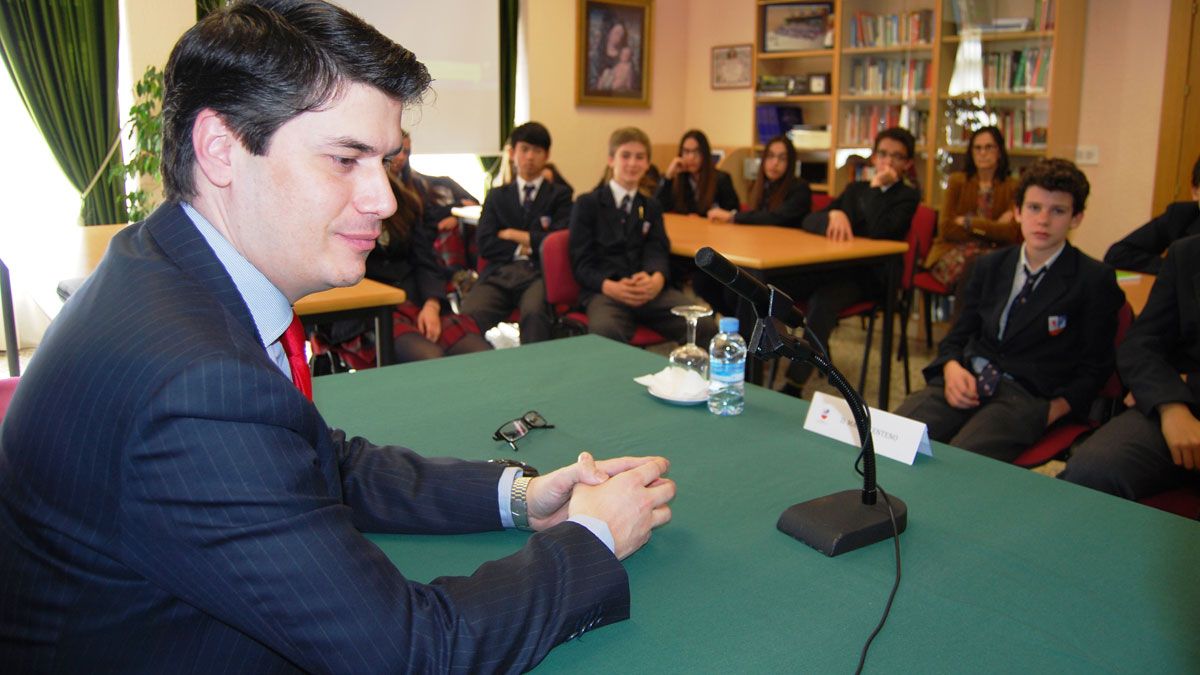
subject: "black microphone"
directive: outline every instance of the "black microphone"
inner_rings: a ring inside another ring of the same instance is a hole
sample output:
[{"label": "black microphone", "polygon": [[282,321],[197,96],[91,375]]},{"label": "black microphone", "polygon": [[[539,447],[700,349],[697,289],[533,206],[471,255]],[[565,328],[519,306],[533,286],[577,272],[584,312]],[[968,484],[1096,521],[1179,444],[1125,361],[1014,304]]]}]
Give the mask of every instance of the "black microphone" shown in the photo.
[{"label": "black microphone", "polygon": [[[805,318],[803,313],[795,307],[794,302],[787,294],[774,287],[769,288],[760,281],[746,272],[710,247],[702,247],[695,255],[695,261],[698,267],[751,304],[759,318],[773,316],[779,319],[790,328],[805,326]],[[776,300],[776,306],[772,307],[772,289]]]}]

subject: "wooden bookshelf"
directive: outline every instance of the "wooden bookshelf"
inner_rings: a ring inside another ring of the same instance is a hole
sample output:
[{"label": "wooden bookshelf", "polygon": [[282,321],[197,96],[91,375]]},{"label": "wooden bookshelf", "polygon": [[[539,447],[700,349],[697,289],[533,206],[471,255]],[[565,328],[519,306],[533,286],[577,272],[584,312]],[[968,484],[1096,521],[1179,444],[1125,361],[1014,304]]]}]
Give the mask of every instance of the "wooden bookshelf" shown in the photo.
[{"label": "wooden bookshelf", "polygon": [[[798,150],[801,162],[809,165],[825,163],[823,180],[813,180],[813,188],[839,193],[851,178],[843,166],[852,150],[861,155],[866,138],[860,133],[875,120],[884,125],[888,116],[906,119],[919,142],[913,165],[926,202],[937,208],[947,172],[960,169],[966,147],[949,120],[956,110],[982,118],[993,113],[1003,120],[1022,119],[1014,128],[1038,129],[1038,137],[1015,140],[1007,151],[1017,167],[1043,156],[1073,157],[1077,138],[1086,0],[1053,0],[1051,28],[1043,29],[1033,11],[1049,0],[972,0],[986,5],[993,18],[1030,17],[1032,30],[959,34],[951,0],[827,0],[821,4],[832,8],[831,34],[827,48],[766,52],[764,30],[765,13],[771,6],[799,4],[794,0],[756,0],[755,82],[761,74],[792,78],[827,73],[826,92],[755,97],[752,117],[754,146],[759,149],[765,141],[758,132],[759,106],[781,105],[801,109],[805,124],[828,125],[832,144],[829,148]],[[983,54],[1020,52],[1032,48],[1049,50],[1047,85],[1041,90],[992,90],[950,93],[963,40],[977,40]],[[862,92],[864,78],[879,89]],[[918,70],[926,68],[923,84]]]}]

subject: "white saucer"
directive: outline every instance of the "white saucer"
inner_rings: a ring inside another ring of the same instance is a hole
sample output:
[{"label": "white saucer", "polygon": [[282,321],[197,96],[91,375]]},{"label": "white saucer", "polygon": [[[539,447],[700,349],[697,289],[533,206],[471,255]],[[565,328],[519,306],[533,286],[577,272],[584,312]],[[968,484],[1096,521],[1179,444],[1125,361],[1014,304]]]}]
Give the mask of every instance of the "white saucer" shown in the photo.
[{"label": "white saucer", "polygon": [[652,385],[646,389],[651,395],[661,400],[678,405],[694,405],[706,402],[708,398],[707,392],[703,393],[697,397],[686,398],[682,398],[662,393]]}]

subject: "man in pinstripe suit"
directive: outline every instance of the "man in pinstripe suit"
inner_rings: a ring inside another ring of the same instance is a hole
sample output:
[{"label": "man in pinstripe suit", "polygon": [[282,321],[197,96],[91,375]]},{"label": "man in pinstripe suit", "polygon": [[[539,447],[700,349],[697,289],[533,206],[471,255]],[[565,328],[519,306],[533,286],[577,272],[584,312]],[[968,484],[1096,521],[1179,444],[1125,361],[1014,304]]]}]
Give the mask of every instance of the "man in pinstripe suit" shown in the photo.
[{"label": "man in pinstripe suit", "polygon": [[[411,54],[341,9],[313,0],[253,0],[216,11],[184,35],[167,64],[164,112],[164,172],[168,203],[115,238],[104,260],[53,324],[20,386],[0,434],[0,672],[485,672],[528,670],[560,642],[629,615],[628,581],[619,560],[637,550],[669,516],[674,489],[662,458],[590,459],[534,479],[485,463],[425,459],[401,447],[378,447],[329,427],[293,383],[280,337],[293,320],[290,303],[313,291],[357,282],[383,219],[395,208],[382,161],[400,145],[400,109],[423,92],[429,76]],[[466,577],[445,577],[427,585],[410,582],[359,532],[471,532],[526,524],[536,532],[523,549]]]}]

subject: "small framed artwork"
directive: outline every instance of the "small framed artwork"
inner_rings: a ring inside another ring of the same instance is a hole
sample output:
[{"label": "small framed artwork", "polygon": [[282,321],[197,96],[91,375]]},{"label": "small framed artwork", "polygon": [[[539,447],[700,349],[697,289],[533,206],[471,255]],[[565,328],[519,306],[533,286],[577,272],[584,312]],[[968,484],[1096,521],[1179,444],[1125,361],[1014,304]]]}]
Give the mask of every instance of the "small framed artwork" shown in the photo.
[{"label": "small framed artwork", "polygon": [[625,107],[650,107],[653,0],[578,0],[577,31],[576,104],[581,105]]},{"label": "small framed artwork", "polygon": [[808,93],[814,95],[829,94],[829,79],[830,75],[826,73],[810,74],[808,77]]},{"label": "small framed artwork", "polygon": [[752,44],[717,46],[712,48],[711,85],[712,89],[729,89],[750,87],[752,83]]},{"label": "small framed artwork", "polygon": [[832,28],[833,8],[831,3],[810,3],[764,5],[762,22],[763,38],[762,43],[764,52],[802,51],[827,49],[832,47]]}]

